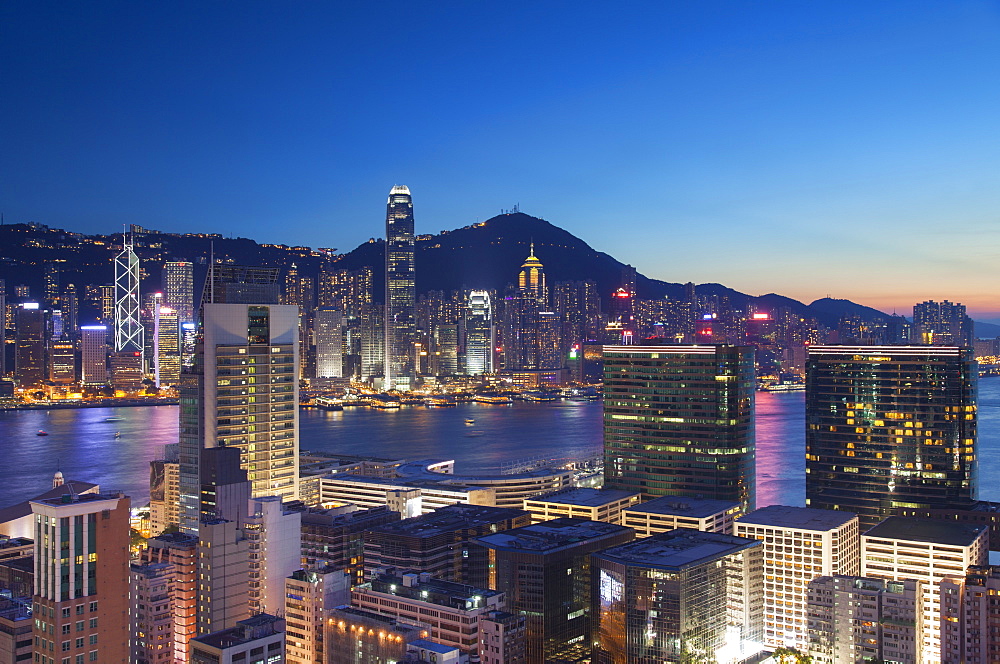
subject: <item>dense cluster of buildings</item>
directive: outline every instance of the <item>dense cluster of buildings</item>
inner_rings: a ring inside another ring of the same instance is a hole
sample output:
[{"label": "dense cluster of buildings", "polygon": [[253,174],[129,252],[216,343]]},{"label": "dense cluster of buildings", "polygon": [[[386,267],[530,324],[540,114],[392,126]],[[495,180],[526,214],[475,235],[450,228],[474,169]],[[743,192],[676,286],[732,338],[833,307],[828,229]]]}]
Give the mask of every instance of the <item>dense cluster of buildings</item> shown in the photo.
[{"label": "dense cluster of buildings", "polygon": [[[925,303],[915,324],[924,343],[809,345],[803,358],[806,396],[806,506],[757,505],[754,415],[759,355],[768,345],[718,343],[726,327],[712,328],[701,345],[668,333],[639,344],[639,306],[626,286],[616,297],[615,320],[594,319],[618,344],[603,343],[604,477],[574,465],[537,467],[510,474],[454,474],[452,461],[303,458],[298,445],[298,408],[305,328],[315,343],[315,366],[346,378],[351,314],[345,300],[310,311],[302,302],[308,283],[284,280],[275,268],[211,264],[197,311],[190,296],[157,298],[151,335],[138,289],[137,264],[127,243],[116,262],[113,333],[108,331],[105,380],[159,380],[175,387],[180,402],[179,438],[151,468],[149,522],[133,521],[129,496],[57,474],[47,491],[0,511],[0,663],[317,664],[413,662],[498,664],[711,662],[726,664],[761,662],[782,649],[824,664],[873,661],[921,664],[994,662],[1000,655],[1000,569],[988,566],[988,551],[1000,549],[1000,505],[977,500],[977,365],[952,306]],[[412,201],[406,187],[393,187],[388,201],[385,303],[355,313],[383,320],[366,360],[381,387],[408,391],[427,379],[427,360],[414,349],[443,354],[449,339],[464,339],[445,364],[455,374],[460,359],[470,374],[564,370],[563,324],[533,246],[513,289],[503,299],[479,290],[451,302],[457,319],[431,345],[414,288]],[[34,357],[53,358],[53,310],[23,301],[17,309],[17,380]],[[187,352],[182,335],[169,338],[179,363],[155,361],[164,351],[163,329],[181,329],[196,318]],[[752,316],[742,334],[767,339],[776,321]],[[179,266],[173,280],[191,295],[193,282]],[[319,329],[338,337],[332,351],[321,350]],[[60,326],[60,338],[77,332]]]}]

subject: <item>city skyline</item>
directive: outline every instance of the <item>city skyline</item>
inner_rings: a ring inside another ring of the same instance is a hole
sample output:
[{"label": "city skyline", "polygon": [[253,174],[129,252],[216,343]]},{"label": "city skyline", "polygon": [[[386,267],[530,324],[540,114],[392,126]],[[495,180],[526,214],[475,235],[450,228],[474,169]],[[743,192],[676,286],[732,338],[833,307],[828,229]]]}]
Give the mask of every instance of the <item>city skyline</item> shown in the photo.
[{"label": "city skyline", "polygon": [[[1000,301],[983,287],[997,276],[994,246],[996,71],[1000,13],[989,3],[880,5],[666,7],[613,13],[556,4],[521,9],[442,5],[431,8],[300,8],[295,14],[265,5],[163,8],[109,4],[81,9],[39,4],[4,9],[5,23],[16,27],[0,49],[9,65],[0,76],[15,103],[0,111],[10,138],[1,176],[10,184],[3,211],[7,223],[32,221],[94,233],[125,222],[177,232],[208,230],[271,242],[351,248],[380,233],[380,198],[391,184],[407,183],[420,199],[417,234],[468,225],[514,205],[555,223],[652,277],[672,282],[718,282],[753,295],[776,292],[808,302],[830,294],[891,312],[927,299],[963,302],[978,319],[1000,319]],[[407,28],[392,44],[376,38],[386,16]],[[404,86],[407,103],[389,104]]]}]

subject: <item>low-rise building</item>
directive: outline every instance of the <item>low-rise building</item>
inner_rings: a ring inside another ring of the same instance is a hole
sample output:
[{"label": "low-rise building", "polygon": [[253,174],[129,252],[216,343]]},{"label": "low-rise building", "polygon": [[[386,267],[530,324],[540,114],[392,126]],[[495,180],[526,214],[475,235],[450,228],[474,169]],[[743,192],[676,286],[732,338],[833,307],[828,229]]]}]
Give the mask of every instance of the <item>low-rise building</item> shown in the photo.
[{"label": "low-rise building", "polygon": [[0,597],[0,664],[19,664],[31,661],[32,657],[32,627],[33,623],[30,597],[24,597],[13,599]]},{"label": "low-rise building", "polygon": [[640,503],[640,494],[632,492],[619,490],[570,487],[558,491],[524,499],[523,509],[531,513],[533,524],[561,517],[581,518],[621,525],[622,511]]},{"label": "low-rise building", "polygon": [[733,534],[733,522],[741,513],[741,505],[735,501],[669,496],[664,496],[631,506],[623,509],[621,524],[634,529],[637,537],[645,537],[679,528],[684,528],[708,532]]},{"label": "low-rise building", "polygon": [[429,637],[429,626],[411,623],[381,614],[345,606],[333,609],[328,617],[324,633],[325,663],[330,664],[360,662],[375,664],[385,664],[404,661],[409,644]]},{"label": "low-rise building", "polygon": [[191,664],[280,664],[285,661],[285,627],[283,619],[263,613],[239,621],[233,627],[197,637],[191,641]]},{"label": "low-rise building", "polygon": [[479,646],[479,617],[504,607],[504,594],[494,590],[434,579],[429,575],[396,570],[386,570],[375,574],[370,581],[351,590],[351,605],[357,608],[429,625],[431,637],[436,642],[458,648],[465,654],[477,654]]},{"label": "low-rise building", "polygon": [[525,664],[526,660],[525,644],[526,634],[526,621],[524,615],[512,613],[505,611],[491,611],[479,617],[479,630],[480,638],[479,653],[481,664]]},{"label": "low-rise building", "polygon": [[815,664],[851,664],[874,661],[920,664],[924,662],[920,638],[922,630],[922,595],[920,586],[916,580],[891,581],[853,576],[822,576],[810,582],[808,590],[808,654]]},{"label": "low-rise building", "polygon": [[174,661],[173,610],[173,587],[174,569],[170,562],[131,564],[130,569],[130,663],[135,664],[166,664]]}]

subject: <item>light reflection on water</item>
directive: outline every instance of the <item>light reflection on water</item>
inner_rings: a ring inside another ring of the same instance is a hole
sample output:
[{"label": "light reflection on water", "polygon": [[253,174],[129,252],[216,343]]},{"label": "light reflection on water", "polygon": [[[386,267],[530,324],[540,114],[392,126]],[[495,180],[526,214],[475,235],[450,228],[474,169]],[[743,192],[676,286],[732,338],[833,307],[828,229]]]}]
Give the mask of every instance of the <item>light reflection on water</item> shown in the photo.
[{"label": "light reflection on water", "polygon": [[[336,453],[412,459],[436,458],[455,459],[457,473],[499,469],[502,463],[537,457],[583,459],[600,455],[602,443],[602,402],[564,402],[518,403],[508,406],[469,403],[450,408],[405,407],[387,411],[352,408],[341,411],[302,410],[300,424],[301,449]],[[177,439],[177,406],[39,411],[0,411],[0,478],[0,508],[38,494],[50,487],[52,475],[59,467],[67,478],[99,483],[105,489],[121,489],[133,497],[133,505],[148,501],[149,461],[162,457],[162,446]],[[800,393],[757,393],[757,505],[804,505],[804,394]],[[980,384],[980,499],[1000,500],[1000,384],[999,377],[983,379]],[[125,418],[116,422],[105,421],[112,416]],[[36,437],[39,428],[51,435]],[[465,425],[465,419],[475,419],[474,425]]]}]

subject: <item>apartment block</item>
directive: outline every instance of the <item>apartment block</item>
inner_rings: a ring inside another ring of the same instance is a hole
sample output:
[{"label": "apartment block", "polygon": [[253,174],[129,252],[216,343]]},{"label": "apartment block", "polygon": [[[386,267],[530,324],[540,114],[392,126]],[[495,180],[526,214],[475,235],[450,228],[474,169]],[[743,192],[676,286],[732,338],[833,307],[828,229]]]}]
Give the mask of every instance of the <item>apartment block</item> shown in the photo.
[{"label": "apartment block", "polygon": [[323,633],[326,613],[335,607],[350,604],[351,577],[346,570],[328,567],[313,570],[297,570],[285,580],[286,657],[288,664],[313,664],[325,662],[323,644]]},{"label": "apartment block", "polygon": [[740,503],[732,501],[669,496],[665,496],[631,506],[623,509],[621,524],[634,529],[637,537],[645,537],[679,528],[691,529],[700,531],[732,534],[734,520],[743,512]]},{"label": "apartment block", "polygon": [[986,664],[1000,661],[1000,566],[971,566],[966,574],[945,578],[941,583],[941,661],[950,664]]}]

